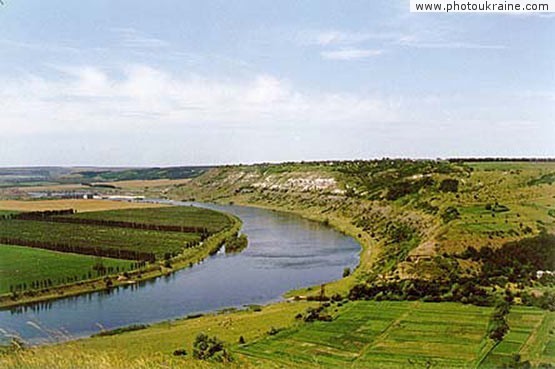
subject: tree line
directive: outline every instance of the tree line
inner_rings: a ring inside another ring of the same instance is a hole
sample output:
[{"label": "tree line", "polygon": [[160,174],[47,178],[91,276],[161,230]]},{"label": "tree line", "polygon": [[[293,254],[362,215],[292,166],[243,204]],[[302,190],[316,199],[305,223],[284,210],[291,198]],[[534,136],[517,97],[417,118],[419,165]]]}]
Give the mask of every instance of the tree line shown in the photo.
[{"label": "tree line", "polygon": [[69,243],[58,243],[39,241],[29,240],[14,238],[0,237],[0,244],[22,246],[44,249],[54,251],[65,252],[96,256],[129,260],[136,260],[150,262],[155,262],[156,258],[154,253],[150,252],[145,252],[116,248],[107,248],[91,247],[68,244]]}]

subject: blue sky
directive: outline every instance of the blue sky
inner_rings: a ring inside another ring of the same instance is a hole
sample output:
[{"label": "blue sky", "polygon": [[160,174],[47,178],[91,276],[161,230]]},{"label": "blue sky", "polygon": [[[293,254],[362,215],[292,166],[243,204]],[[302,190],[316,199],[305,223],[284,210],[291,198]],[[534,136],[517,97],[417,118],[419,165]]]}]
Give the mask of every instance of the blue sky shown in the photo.
[{"label": "blue sky", "polygon": [[242,163],[268,161],[394,157],[514,156],[555,156],[555,18],[547,15],[453,14],[410,14],[408,1],[202,1],[83,0],[79,1],[5,0],[0,9],[0,165],[166,165]]}]

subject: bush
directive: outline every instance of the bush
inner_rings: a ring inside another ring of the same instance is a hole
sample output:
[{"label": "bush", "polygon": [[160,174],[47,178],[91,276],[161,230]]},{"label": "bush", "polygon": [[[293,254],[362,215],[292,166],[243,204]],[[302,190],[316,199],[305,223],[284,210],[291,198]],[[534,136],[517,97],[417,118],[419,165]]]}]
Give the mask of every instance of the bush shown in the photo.
[{"label": "bush", "polygon": [[193,344],[193,358],[201,360],[207,360],[211,359],[217,361],[230,361],[230,357],[224,347],[224,343],[216,337],[210,337],[205,334],[201,333],[197,335]]},{"label": "bush", "polygon": [[443,192],[457,192],[458,190],[459,181],[455,179],[444,179],[440,184],[439,190]]},{"label": "bush", "polygon": [[324,310],[324,306],[322,306],[315,308],[311,307],[307,309],[304,319],[305,322],[324,321],[330,321],[334,319]]},{"label": "bush", "polygon": [[225,242],[225,251],[229,253],[235,253],[243,251],[248,245],[248,239],[246,235],[244,234],[240,234],[242,235],[227,238]]},{"label": "bush", "polygon": [[442,221],[446,224],[450,222],[459,218],[460,218],[460,214],[458,210],[454,207],[450,206],[445,209],[441,215]]}]

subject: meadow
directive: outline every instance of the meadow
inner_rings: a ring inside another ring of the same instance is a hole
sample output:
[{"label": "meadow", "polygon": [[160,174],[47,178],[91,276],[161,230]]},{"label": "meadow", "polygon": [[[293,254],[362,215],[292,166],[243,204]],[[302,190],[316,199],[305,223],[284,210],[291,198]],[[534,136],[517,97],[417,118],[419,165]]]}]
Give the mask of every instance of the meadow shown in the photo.
[{"label": "meadow", "polygon": [[101,263],[104,267],[116,269],[122,272],[132,269],[133,263],[129,261],[105,258],[99,258],[90,256],[66,253],[62,253],[25,247],[6,245],[0,245],[0,294],[6,293],[10,292],[10,286],[15,286],[19,284],[25,284],[30,287],[33,282],[48,280],[52,282],[52,286],[55,286],[66,283],[68,279],[79,280],[88,278],[89,273],[95,276],[97,275],[93,268],[96,264]]}]

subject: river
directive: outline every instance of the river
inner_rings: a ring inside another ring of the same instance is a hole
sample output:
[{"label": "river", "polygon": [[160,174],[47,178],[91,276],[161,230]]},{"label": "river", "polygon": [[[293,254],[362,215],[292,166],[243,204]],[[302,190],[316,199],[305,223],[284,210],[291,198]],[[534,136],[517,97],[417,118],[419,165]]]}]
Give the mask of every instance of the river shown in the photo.
[{"label": "river", "polygon": [[[135,285],[120,287],[107,292],[97,292],[14,308],[0,311],[0,343],[5,342],[10,335],[15,334],[30,344],[41,344],[74,339],[97,333],[102,329],[110,329],[135,324],[146,324],[229,307],[240,307],[250,304],[264,304],[280,300],[286,291],[304,286],[317,285],[340,278],[345,267],[353,268],[357,265],[360,246],[355,240],[319,223],[307,220],[296,215],[251,207],[228,205],[193,204],[237,215],[243,222],[242,232],[248,235],[249,247],[239,254],[226,254],[223,250],[191,268],[180,270],[169,276],[161,277]],[[177,205],[190,206],[190,203],[172,202]]]}]

